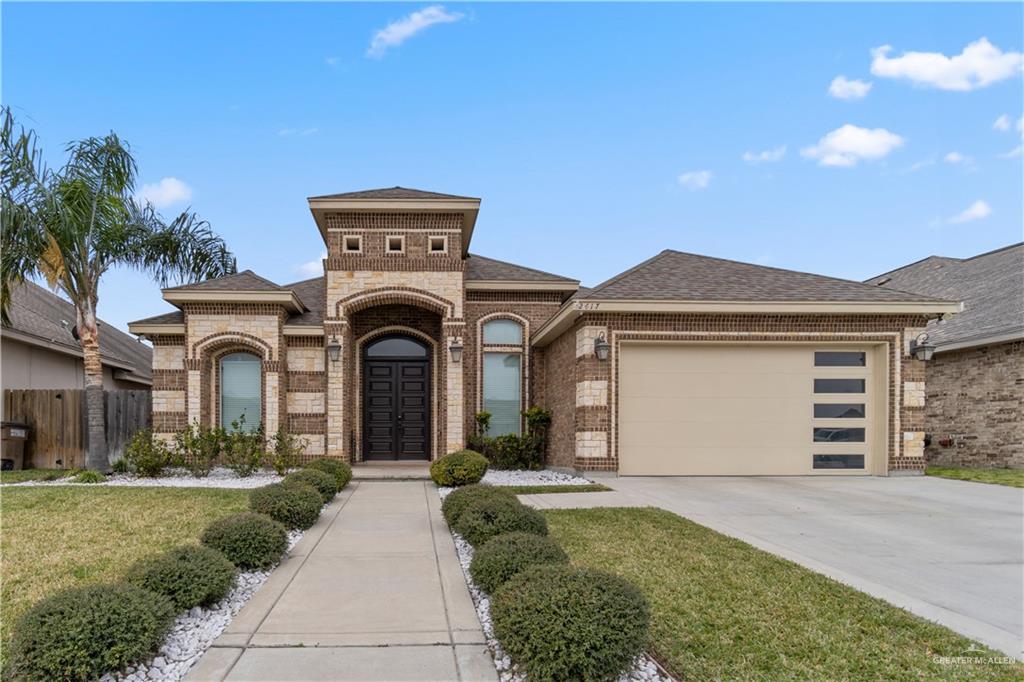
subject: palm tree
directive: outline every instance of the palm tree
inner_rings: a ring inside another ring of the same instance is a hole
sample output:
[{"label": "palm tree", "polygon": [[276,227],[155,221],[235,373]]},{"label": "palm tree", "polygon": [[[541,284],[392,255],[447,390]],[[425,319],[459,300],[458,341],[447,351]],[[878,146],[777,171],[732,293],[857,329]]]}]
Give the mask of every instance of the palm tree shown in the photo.
[{"label": "palm tree", "polygon": [[73,142],[66,147],[67,163],[57,171],[49,169],[43,161],[36,134],[17,124],[9,108],[0,109],[0,183],[2,191],[0,210],[0,315],[6,322],[12,289],[29,278],[44,277],[51,288],[67,297],[75,306],[77,335],[83,351],[88,427],[87,468],[105,472],[110,469],[105,438],[102,372],[97,321],[100,279],[111,266],[127,266],[150,274],[161,287],[172,281],[192,282],[235,272],[235,261],[223,240],[211,231],[208,223],[187,211],[166,223],[148,202],[143,205],[133,196],[137,167],[128,145],[114,133]]}]

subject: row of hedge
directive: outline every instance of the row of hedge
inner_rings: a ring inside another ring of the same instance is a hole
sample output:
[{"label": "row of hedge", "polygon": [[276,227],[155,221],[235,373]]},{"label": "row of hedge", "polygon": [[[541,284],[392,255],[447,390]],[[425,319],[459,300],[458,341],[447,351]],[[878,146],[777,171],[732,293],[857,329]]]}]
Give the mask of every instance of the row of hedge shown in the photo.
[{"label": "row of hedge", "polygon": [[250,511],[225,517],[212,522],[201,535],[200,545],[180,546],[162,554],[143,558],[129,568],[121,582],[66,589],[32,606],[16,623],[4,678],[16,680],[88,680],[142,661],[157,652],[178,614],[197,606],[208,606],[222,600],[233,586],[237,571],[268,569],[280,561],[288,546],[288,530],[312,527],[325,504],[351,481],[351,468],[341,461],[320,459],[289,475],[281,482],[250,491]]},{"label": "row of hedge", "polygon": [[241,422],[234,422],[231,428],[202,426],[194,423],[174,434],[170,443],[156,436],[151,429],[143,429],[136,432],[125,448],[125,456],[113,464],[116,473],[133,473],[147,477],[163,476],[170,467],[187,468],[195,477],[205,477],[217,466],[225,466],[240,476],[246,477],[265,467],[272,468],[282,475],[289,470],[298,466],[302,454],[309,442],[289,433],[283,426],[269,438],[261,425],[246,431],[243,415]]},{"label": "row of hedge", "polygon": [[498,641],[533,682],[552,680],[614,680],[627,671],[649,641],[650,609],[640,589],[618,576],[599,571],[570,566],[565,552],[549,537],[545,518],[538,511],[521,504],[515,495],[497,486],[469,485],[451,492],[442,502],[442,512],[451,527],[476,549],[469,570],[474,582],[491,597],[491,616]]}]

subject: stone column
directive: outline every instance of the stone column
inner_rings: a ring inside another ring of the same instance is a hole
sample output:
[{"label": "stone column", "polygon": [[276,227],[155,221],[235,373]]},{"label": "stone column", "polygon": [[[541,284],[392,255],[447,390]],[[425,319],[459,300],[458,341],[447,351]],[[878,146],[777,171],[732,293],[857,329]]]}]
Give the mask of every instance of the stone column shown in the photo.
[{"label": "stone column", "polygon": [[611,358],[603,361],[597,359],[594,349],[594,343],[600,336],[610,341],[609,328],[597,325],[585,325],[576,330],[575,393],[575,464],[577,468],[612,470],[616,469],[616,462],[611,457],[609,442],[611,425],[609,399]]},{"label": "stone column", "polygon": [[344,332],[347,325],[341,320],[325,321],[325,355],[327,354],[326,345],[333,343],[335,339],[343,346],[338,361],[332,361],[329,356],[325,356],[326,393],[325,391],[326,433],[325,441],[327,457],[352,461],[353,453],[349,452],[346,444],[344,392],[345,386],[344,371],[345,363],[344,359],[348,350],[344,347],[346,336]]},{"label": "stone column", "polygon": [[281,394],[280,385],[280,361],[267,361],[263,363],[264,369],[264,378],[265,422],[264,426],[266,437],[271,438],[275,435],[279,427],[281,418],[280,411]]},{"label": "stone column", "polygon": [[197,358],[193,359],[185,359],[184,364],[187,375],[186,402],[187,422],[190,426],[193,423],[201,423],[202,407],[202,383],[201,360]]},{"label": "stone column", "polygon": [[459,363],[451,362],[450,346],[454,343],[464,344],[463,339],[464,324],[444,324],[444,342],[442,351],[445,355],[443,363],[446,367],[444,388],[446,392],[446,435],[445,452],[438,455],[457,451],[465,447],[464,420],[465,398],[463,366],[468,360],[465,353]]}]

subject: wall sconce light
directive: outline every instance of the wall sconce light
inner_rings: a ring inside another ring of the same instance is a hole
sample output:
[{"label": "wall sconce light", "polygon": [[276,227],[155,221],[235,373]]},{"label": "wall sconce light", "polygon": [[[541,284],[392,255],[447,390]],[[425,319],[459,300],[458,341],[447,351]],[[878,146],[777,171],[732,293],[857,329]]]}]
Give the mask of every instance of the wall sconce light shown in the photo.
[{"label": "wall sconce light", "polygon": [[594,353],[599,360],[603,361],[608,359],[611,346],[606,340],[604,333],[601,333],[594,342]]},{"label": "wall sconce light", "polygon": [[329,358],[333,362],[339,362],[342,347],[341,343],[337,340],[336,336],[332,336],[331,340],[326,346]]},{"label": "wall sconce light", "polygon": [[922,361],[930,361],[934,354],[936,346],[932,343],[929,343],[929,336],[926,332],[918,335],[918,337],[910,342],[910,354],[915,358]]},{"label": "wall sconce light", "polygon": [[460,339],[456,337],[449,346],[450,353],[452,362],[456,364],[460,363],[462,358],[464,347]]}]

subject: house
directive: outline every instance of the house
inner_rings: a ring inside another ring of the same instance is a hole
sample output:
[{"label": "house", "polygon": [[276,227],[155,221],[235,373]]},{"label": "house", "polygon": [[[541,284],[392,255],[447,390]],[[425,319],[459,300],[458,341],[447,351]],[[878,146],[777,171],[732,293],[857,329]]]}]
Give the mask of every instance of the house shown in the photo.
[{"label": "house", "polygon": [[927,366],[925,429],[931,438],[925,454],[930,463],[975,467],[1024,467],[1024,242],[968,258],[932,256],[867,281],[882,288],[922,293],[964,301],[964,311],[950,320],[932,320],[925,328],[936,348],[934,358]]},{"label": "house", "polygon": [[[84,371],[81,348],[74,334],[76,316],[73,304],[32,282],[27,282],[13,289],[9,312],[10,324],[3,324],[0,342],[0,372],[3,390],[14,389],[84,389]],[[151,383],[152,352],[150,347],[129,335],[100,320],[100,348],[105,389],[148,389]]]},{"label": "house", "polygon": [[463,447],[479,410],[492,412],[491,435],[522,432],[524,407],[538,405],[551,409],[549,465],[633,474],[876,474],[919,471],[924,467],[923,362],[910,355],[910,342],[934,319],[960,310],[957,302],[834,278],[666,251],[587,291],[574,279],[472,254],[469,249],[480,207],[480,199],[396,187],[312,197],[308,208],[328,250],[323,277],[280,286],[249,271],[194,285],[165,289],[162,296],[178,310],[130,324],[130,330],[154,342],[154,429],[167,436],[191,422],[230,424],[246,414],[245,429],[260,421],[270,433],[281,427],[308,440],[307,457],[326,455],[355,462],[430,459]]}]

